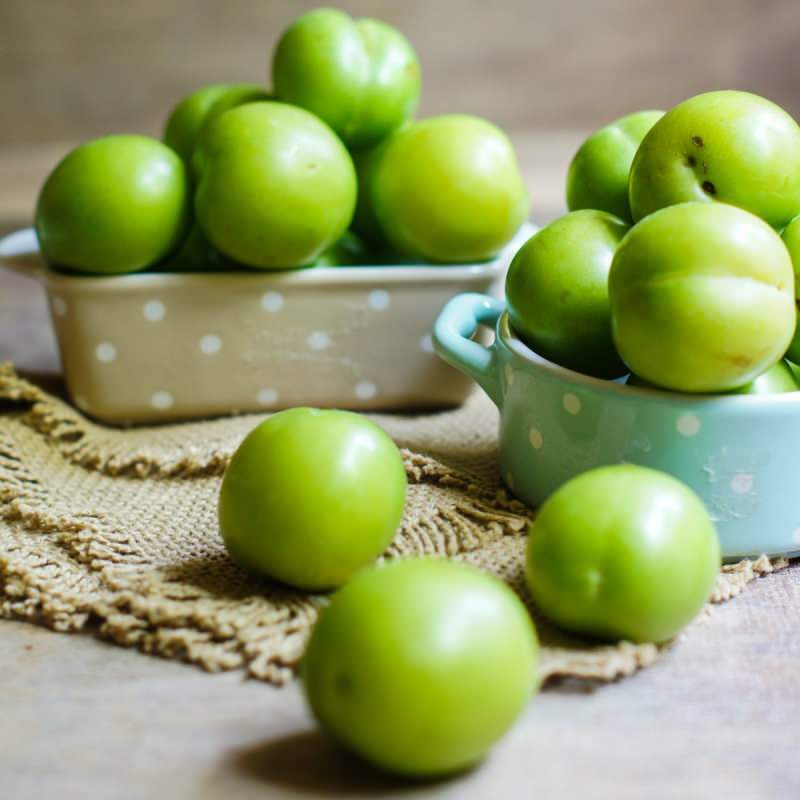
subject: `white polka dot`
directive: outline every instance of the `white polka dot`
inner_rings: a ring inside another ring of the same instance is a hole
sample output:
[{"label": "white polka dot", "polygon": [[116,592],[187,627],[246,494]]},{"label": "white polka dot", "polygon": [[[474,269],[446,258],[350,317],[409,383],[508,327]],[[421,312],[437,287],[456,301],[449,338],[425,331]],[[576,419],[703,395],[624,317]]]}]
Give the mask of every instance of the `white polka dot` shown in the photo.
[{"label": "white polka dot", "polygon": [[261,304],[264,310],[273,313],[280,311],[284,304],[284,299],[282,293],[275,291],[269,291],[262,295],[261,300]]},{"label": "white polka dot", "polygon": [[701,430],[701,423],[698,417],[693,414],[686,414],[679,417],[676,423],[676,429],[683,437],[693,437]]},{"label": "white polka dot", "polygon": [[509,488],[514,489],[514,482],[512,473],[509,470],[506,474],[506,484],[507,484]]},{"label": "white polka dot", "polygon": [[507,385],[509,386],[513,385],[514,381],[514,374],[513,369],[510,364],[506,364],[504,368],[504,373]]},{"label": "white polka dot", "polygon": [[96,358],[103,363],[109,363],[115,360],[117,353],[116,348],[112,343],[106,342],[101,342],[95,349]]},{"label": "white polka dot", "polygon": [[75,405],[80,409],[85,411],[88,407],[88,402],[85,396],[81,395],[76,395],[74,398]]},{"label": "white polka dot", "polygon": [[434,353],[435,351],[431,334],[425,334],[420,341],[420,347],[423,352],[430,353]]},{"label": "white polka dot", "polygon": [[314,331],[307,337],[307,345],[313,350],[320,351],[329,347],[331,343],[330,335],[323,331]]},{"label": "white polka dot", "polygon": [[738,473],[730,480],[730,487],[733,492],[737,494],[747,494],[753,489],[753,475],[749,473]]},{"label": "white polka dot", "polygon": [[155,322],[163,320],[166,313],[165,304],[158,300],[150,300],[143,305],[143,312],[144,316],[148,321]]},{"label": "white polka dot", "polygon": [[376,385],[370,381],[360,381],[355,388],[355,393],[358,398],[364,400],[368,400],[374,398],[377,394],[378,389]]},{"label": "white polka dot", "polygon": [[388,308],[391,302],[391,298],[388,292],[380,289],[377,289],[370,292],[368,296],[368,304],[371,309],[376,310],[384,310]]},{"label": "white polka dot", "polygon": [[278,391],[272,388],[266,388],[259,391],[257,398],[258,403],[263,406],[273,406],[278,400],[279,395]]},{"label": "white polka dot", "polygon": [[199,347],[202,353],[206,355],[213,355],[218,353],[222,347],[222,342],[219,336],[212,334],[206,334],[199,340]]},{"label": "white polka dot", "polygon": [[562,398],[562,403],[566,412],[572,415],[576,415],[580,413],[582,408],[582,403],[579,397],[572,393],[565,393]]},{"label": "white polka dot", "polygon": [[58,296],[52,296],[52,308],[55,315],[61,317],[66,317],[68,308],[66,301],[62,297]]},{"label": "white polka dot", "polygon": [[529,431],[529,439],[531,446],[535,449],[540,449],[543,445],[543,435],[538,429],[532,428]]},{"label": "white polka dot", "polygon": [[800,544],[800,526],[793,531],[793,541],[798,544]]},{"label": "white polka dot", "polygon": [[166,391],[156,391],[151,398],[151,404],[154,408],[162,410],[170,408],[173,404],[174,400],[171,394]]}]

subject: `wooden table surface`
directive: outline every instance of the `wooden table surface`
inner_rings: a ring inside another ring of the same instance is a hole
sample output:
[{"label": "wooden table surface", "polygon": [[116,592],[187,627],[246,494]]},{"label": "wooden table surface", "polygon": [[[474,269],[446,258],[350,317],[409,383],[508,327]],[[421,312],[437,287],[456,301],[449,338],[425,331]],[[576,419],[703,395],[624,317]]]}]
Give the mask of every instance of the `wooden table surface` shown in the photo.
[{"label": "wooden table surface", "polygon": [[[314,728],[296,684],[280,690],[242,678],[238,673],[210,676],[193,667],[153,658],[78,635],[62,635],[22,623],[0,621],[0,797],[16,800],[134,800],[159,797],[182,800],[312,797],[529,798],[688,800],[776,800],[800,797],[800,772],[796,767],[800,736],[800,570],[797,566],[760,581],[738,599],[717,608],[690,630],[659,664],[629,679],[600,687],[569,681],[549,689],[532,702],[516,727],[480,768],[449,782],[411,785],[385,779],[335,750]],[[0,360],[12,360],[23,370],[57,380],[59,365],[42,292],[36,283],[0,270]],[[564,171],[580,135],[568,133],[514,136],[531,192],[534,220],[545,221],[561,211]],[[0,152],[0,232],[28,224],[37,186],[66,144]]]}]

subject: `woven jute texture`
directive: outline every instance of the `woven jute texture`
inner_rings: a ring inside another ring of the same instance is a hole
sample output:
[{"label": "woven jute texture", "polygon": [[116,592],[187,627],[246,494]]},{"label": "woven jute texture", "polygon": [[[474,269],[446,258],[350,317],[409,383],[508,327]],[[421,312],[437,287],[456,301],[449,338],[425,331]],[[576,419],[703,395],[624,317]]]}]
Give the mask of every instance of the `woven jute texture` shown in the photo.
[{"label": "woven jute texture", "polygon": [[[246,574],[228,559],[217,530],[216,503],[223,469],[242,438],[262,417],[246,416],[186,424],[122,430],[99,426],[4,365],[0,367],[0,616],[38,622],[60,631],[89,631],[124,646],[170,658],[183,659],[211,671],[243,669],[254,677],[280,685],[292,676],[317,613],[328,598],[295,591]],[[496,470],[496,411],[478,392],[461,409],[423,416],[377,415],[373,417],[401,446],[410,486],[404,520],[385,558],[421,554],[465,560],[508,581],[527,601],[522,578],[526,527],[534,512],[505,493]],[[541,679],[568,676],[610,681],[655,662],[662,649],[651,644],[598,645],[567,637],[536,618],[542,646]],[[724,568],[711,601],[729,600],[756,578],[786,564],[762,558]]]}]

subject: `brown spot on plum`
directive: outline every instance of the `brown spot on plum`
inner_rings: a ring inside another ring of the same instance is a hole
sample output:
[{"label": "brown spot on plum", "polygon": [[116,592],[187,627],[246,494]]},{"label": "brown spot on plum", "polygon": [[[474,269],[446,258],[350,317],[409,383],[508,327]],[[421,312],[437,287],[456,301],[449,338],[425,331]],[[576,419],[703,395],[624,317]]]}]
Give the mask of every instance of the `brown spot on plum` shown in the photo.
[{"label": "brown spot on plum", "polygon": [[696,159],[693,155],[689,155],[687,158],[687,162],[688,166],[693,167],[695,167],[697,162]]},{"label": "brown spot on plum", "polygon": [[717,194],[716,186],[710,181],[707,180],[702,183],[702,189],[708,194],[713,196]]},{"label": "brown spot on plum", "polygon": [[691,140],[694,145],[701,148],[704,147],[704,141],[702,137],[695,135],[696,136],[692,136]]},{"label": "brown spot on plum", "polygon": [[728,357],[728,361],[737,367],[746,368],[750,366],[753,362],[752,357],[746,355],[740,354],[733,354]]}]

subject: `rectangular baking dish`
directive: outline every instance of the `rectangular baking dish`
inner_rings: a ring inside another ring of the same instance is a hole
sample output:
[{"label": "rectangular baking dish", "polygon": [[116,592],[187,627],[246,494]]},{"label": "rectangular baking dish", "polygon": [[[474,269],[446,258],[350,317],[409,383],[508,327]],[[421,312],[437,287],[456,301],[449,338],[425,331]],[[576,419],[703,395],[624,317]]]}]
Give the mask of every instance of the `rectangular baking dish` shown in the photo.
[{"label": "rectangular baking dish", "polygon": [[0,264],[39,279],[46,290],[69,392],[78,408],[99,420],[119,424],[170,421],[306,405],[367,410],[408,410],[452,406],[463,402],[473,385],[469,378],[444,363],[434,354],[431,337],[434,321],[447,300],[461,292],[498,293],[512,255],[535,230],[527,223],[496,260],[464,265],[416,265],[319,268],[275,273],[145,273],[108,277],[73,276],[54,272],[43,263],[33,229],[21,230],[0,240]]}]

